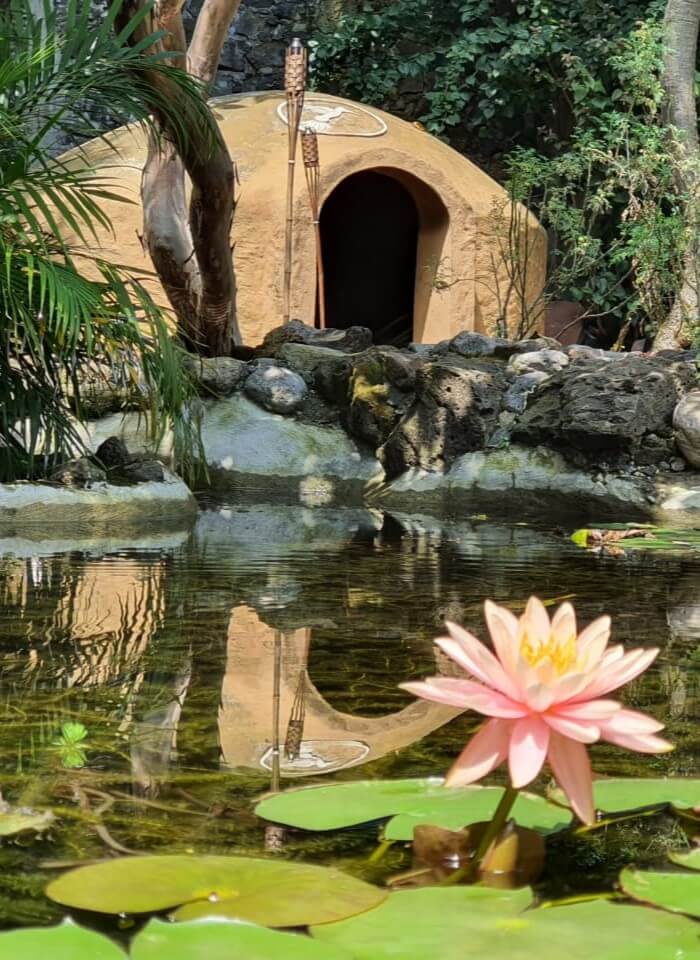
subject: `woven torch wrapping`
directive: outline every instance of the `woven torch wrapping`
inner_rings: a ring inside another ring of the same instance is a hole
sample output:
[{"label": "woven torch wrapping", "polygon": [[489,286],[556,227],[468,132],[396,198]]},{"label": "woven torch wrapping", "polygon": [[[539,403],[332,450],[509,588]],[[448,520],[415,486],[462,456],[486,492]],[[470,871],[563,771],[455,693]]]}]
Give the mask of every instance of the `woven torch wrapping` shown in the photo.
[{"label": "woven torch wrapping", "polygon": [[319,166],[319,155],[318,140],[316,132],[312,128],[307,128],[303,131],[301,140],[302,146],[302,154],[305,167],[312,167]]},{"label": "woven torch wrapping", "polygon": [[302,94],[305,90],[306,85],[307,63],[307,55],[306,50],[302,48],[301,52],[296,52],[289,49],[287,52],[285,62],[285,89],[288,94]]}]

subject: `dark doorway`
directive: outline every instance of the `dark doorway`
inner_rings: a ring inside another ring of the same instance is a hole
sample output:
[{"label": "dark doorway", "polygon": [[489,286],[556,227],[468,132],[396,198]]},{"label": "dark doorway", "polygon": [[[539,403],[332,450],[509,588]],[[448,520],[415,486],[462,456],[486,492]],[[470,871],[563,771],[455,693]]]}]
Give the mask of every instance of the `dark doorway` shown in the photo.
[{"label": "dark doorway", "polygon": [[321,214],[321,228],[323,259],[326,278],[326,300],[327,326],[338,328],[360,325],[371,328],[375,343],[405,345],[413,339],[413,322],[419,218],[415,202],[408,190],[392,177],[373,171],[362,171],[343,180],[324,203]]}]

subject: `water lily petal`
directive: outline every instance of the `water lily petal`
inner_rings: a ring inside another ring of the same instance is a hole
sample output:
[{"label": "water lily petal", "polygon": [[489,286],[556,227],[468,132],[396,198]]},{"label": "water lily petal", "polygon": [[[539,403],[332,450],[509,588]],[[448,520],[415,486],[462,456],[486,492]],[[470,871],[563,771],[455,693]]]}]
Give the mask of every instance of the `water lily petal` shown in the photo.
[{"label": "water lily petal", "polygon": [[551,627],[551,633],[554,639],[559,643],[563,643],[570,639],[575,639],[577,634],[576,617],[575,612],[573,607],[568,601],[559,606],[552,618]]},{"label": "water lily petal", "polygon": [[585,721],[606,721],[623,709],[618,701],[600,699],[575,703],[565,703],[555,706],[552,712],[572,720]]},{"label": "water lily petal", "polygon": [[515,722],[510,740],[509,757],[509,768],[511,781],[514,788],[518,789],[530,783],[539,773],[544,763],[550,739],[550,730],[540,717],[531,715]]},{"label": "water lily petal", "polygon": [[656,733],[663,729],[664,725],[649,715],[626,709],[621,709],[600,726],[603,734],[608,730],[625,734],[651,734]]},{"label": "water lily petal", "polygon": [[514,682],[509,676],[496,658],[483,643],[462,628],[448,621],[447,628],[451,637],[438,638],[435,642],[447,655],[478,680],[510,697],[517,698],[518,690]]},{"label": "water lily petal", "polygon": [[571,719],[555,714],[545,714],[543,718],[550,728],[563,736],[579,742],[588,744],[596,742],[600,737],[600,730],[597,725],[589,721],[579,721]]},{"label": "water lily petal", "polygon": [[567,796],[575,812],[584,823],[591,824],[595,821],[595,814],[590,763],[587,751],[584,745],[555,733],[551,737],[547,758],[558,784]]},{"label": "water lily petal", "polygon": [[533,596],[529,598],[524,614],[520,617],[520,631],[521,637],[526,635],[537,644],[544,644],[549,641],[551,626],[548,613],[539,598]]},{"label": "water lily petal", "polygon": [[592,699],[597,698],[610,692],[629,682],[646,670],[659,653],[659,648],[632,650],[612,663],[606,665],[604,657],[589,684],[578,694],[572,700]]},{"label": "water lily petal", "polygon": [[675,749],[673,744],[659,737],[649,734],[642,734],[624,733],[607,729],[601,732],[603,739],[618,746],[634,751],[649,754],[657,754],[669,752]]},{"label": "water lily petal", "polygon": [[597,619],[587,626],[578,637],[577,646],[582,669],[586,670],[594,668],[600,661],[608,645],[611,629],[611,620],[609,616],[604,616]]},{"label": "water lily petal", "polygon": [[487,600],[484,605],[485,617],[494,648],[501,663],[510,674],[514,673],[519,657],[518,620],[510,611],[497,605],[491,601]]},{"label": "water lily petal", "polygon": [[485,723],[472,738],[453,765],[445,780],[445,787],[467,785],[481,779],[502,763],[507,757],[513,722],[505,720],[493,719]]},{"label": "water lily petal", "polygon": [[432,677],[423,681],[402,683],[399,686],[418,697],[435,702],[465,709],[470,709],[488,716],[512,719],[526,715],[526,709],[498,692],[473,681],[446,677]]},{"label": "water lily petal", "polygon": [[528,687],[525,693],[525,701],[528,707],[533,711],[539,713],[548,709],[553,702],[555,691],[551,685],[544,683],[536,683]]}]

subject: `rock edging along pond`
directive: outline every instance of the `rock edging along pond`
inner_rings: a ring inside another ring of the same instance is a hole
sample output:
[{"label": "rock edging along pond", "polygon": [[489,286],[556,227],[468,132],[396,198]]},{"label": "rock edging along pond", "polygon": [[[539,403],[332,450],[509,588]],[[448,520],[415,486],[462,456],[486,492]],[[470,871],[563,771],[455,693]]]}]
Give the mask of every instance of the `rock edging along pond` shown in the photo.
[{"label": "rock edging along pond", "polygon": [[[312,505],[370,502],[403,510],[413,505],[433,511],[574,508],[598,517],[675,515],[700,511],[700,389],[695,351],[664,351],[653,354],[619,353],[582,346],[563,347],[549,337],[514,342],[467,331],[437,345],[372,346],[370,331],[362,327],[319,331],[295,321],[272,331],[246,361],[232,357],[191,360],[190,369],[201,395],[202,435],[212,488],[242,500],[275,498]],[[149,449],[139,414],[126,412],[95,418],[89,428],[93,450],[116,434],[125,440],[130,451]],[[132,489],[145,493],[143,482]]]}]

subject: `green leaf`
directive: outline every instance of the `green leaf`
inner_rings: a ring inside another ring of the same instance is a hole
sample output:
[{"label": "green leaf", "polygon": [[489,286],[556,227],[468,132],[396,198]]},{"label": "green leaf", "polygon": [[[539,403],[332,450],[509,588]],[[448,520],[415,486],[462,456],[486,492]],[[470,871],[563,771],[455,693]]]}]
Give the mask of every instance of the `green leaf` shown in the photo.
[{"label": "green leaf", "polygon": [[571,535],[571,541],[578,546],[586,548],[588,545],[589,530],[584,528],[576,531]]},{"label": "green leaf", "polygon": [[675,863],[688,869],[700,871],[700,848],[696,847],[688,851],[675,852],[669,853],[669,859]]},{"label": "green leaf", "polygon": [[633,899],[662,908],[668,911],[700,917],[700,874],[688,871],[643,871],[628,867],[620,873],[620,884],[624,892]]},{"label": "green leaf", "polygon": [[[597,809],[607,813],[614,813],[631,810],[653,805],[668,803],[682,809],[694,808],[700,806],[700,779],[682,778],[649,778],[613,778],[594,781],[594,804]],[[564,795],[559,789],[552,792],[552,798],[562,803],[567,801]]]},{"label": "green leaf", "polygon": [[87,729],[81,722],[65,722],[61,728],[61,735],[65,743],[70,744],[77,744],[84,740],[87,736]]},{"label": "green leaf", "polygon": [[697,925],[687,919],[641,908],[598,900],[580,904],[542,909],[526,909],[531,901],[530,891],[500,891],[477,887],[429,888],[393,893],[381,907],[362,916],[311,929],[315,938],[348,950],[356,960],[485,960],[633,960],[698,960],[700,953]]},{"label": "green leaf", "polygon": [[208,916],[227,916],[275,927],[291,927],[328,922],[374,908],[386,898],[385,891],[331,868],[272,860],[240,857],[183,855],[131,857],[113,860],[72,870],[48,885],[46,893],[52,899],[69,907],[111,914],[155,912],[186,904],[175,916],[182,920]]},{"label": "green leaf", "polygon": [[275,957],[281,960],[343,960],[348,955],[331,945],[323,944],[306,936],[272,931],[265,928],[243,923],[230,923],[218,921],[199,921],[191,923],[167,923],[153,919],[134,939],[130,954],[131,960],[195,960],[199,958],[210,960],[268,960]]},{"label": "green leaf", "polygon": [[125,960],[125,955],[115,944],[101,935],[74,925],[69,919],[59,926],[40,928],[30,928],[11,931],[0,934],[0,960],[36,960],[40,957],[46,957],[52,960]]},{"label": "green leaf", "polygon": [[0,837],[10,836],[27,830],[42,831],[48,828],[56,818],[50,810],[40,811],[27,811],[17,810],[0,813]]},{"label": "green leaf", "polygon": [[[504,790],[498,787],[445,788],[440,778],[362,781],[290,790],[263,800],[256,806],[256,813],[267,820],[310,830],[326,830],[339,829],[393,816],[385,830],[385,838],[393,840],[411,840],[415,825],[426,823],[451,829],[458,829],[470,823],[490,819]],[[531,794],[521,794],[514,808],[515,819],[519,825],[549,832],[567,826],[572,818],[567,811]]]}]

